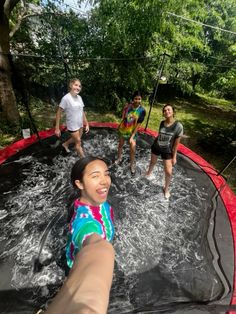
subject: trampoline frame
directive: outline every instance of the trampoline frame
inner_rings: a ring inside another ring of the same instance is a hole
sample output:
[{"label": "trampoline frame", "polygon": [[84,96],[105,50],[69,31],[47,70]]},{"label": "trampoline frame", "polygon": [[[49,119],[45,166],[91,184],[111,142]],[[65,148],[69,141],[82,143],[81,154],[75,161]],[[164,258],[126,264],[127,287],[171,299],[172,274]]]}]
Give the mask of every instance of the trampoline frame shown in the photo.
[{"label": "trampoline frame", "polygon": [[[230,309],[230,305],[235,306],[236,304],[236,196],[227,184],[224,178],[215,170],[213,166],[206,161],[200,156],[182,144],[179,144],[178,148],[178,152],[179,152],[187,157],[195,163],[206,173],[213,183],[219,194],[226,209],[229,218],[234,246],[234,268],[233,285],[233,289],[232,293],[231,300],[229,307],[228,314],[233,314],[236,310]],[[4,163],[7,159],[13,156],[22,150],[35,143],[39,140],[36,134],[35,134],[30,137],[26,139],[22,139],[0,150],[0,165]],[[119,123],[107,122],[103,123],[99,122],[89,122],[90,127],[101,128],[108,128],[117,129]],[[55,128],[47,130],[39,131],[39,136],[42,140],[55,135]],[[149,135],[153,137],[157,137],[157,132],[149,129],[139,128],[139,133],[143,133]],[[60,126],[61,131],[66,130],[66,126]]]}]

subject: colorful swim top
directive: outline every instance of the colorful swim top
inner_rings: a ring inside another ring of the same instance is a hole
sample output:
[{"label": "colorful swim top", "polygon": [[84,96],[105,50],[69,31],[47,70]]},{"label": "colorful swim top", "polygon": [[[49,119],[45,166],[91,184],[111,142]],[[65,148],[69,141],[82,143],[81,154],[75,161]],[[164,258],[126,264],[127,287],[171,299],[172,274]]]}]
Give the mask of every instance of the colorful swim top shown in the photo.
[{"label": "colorful swim top", "polygon": [[144,119],[146,114],[146,110],[140,105],[136,108],[134,108],[132,103],[125,105],[125,107],[123,113],[123,119],[120,124],[118,130],[119,135],[125,138],[129,138],[137,125],[137,124],[142,123]]},{"label": "colorful swim top", "polygon": [[77,199],[74,204],[74,211],[73,215],[69,224],[69,230],[68,239],[66,247],[66,257],[68,266],[71,268],[75,259],[75,257],[78,252],[82,247],[83,243],[88,237],[94,233],[98,234],[104,239],[108,241],[112,241],[114,234],[114,216],[112,208],[107,201],[98,206],[94,206],[85,204],[81,202]]}]

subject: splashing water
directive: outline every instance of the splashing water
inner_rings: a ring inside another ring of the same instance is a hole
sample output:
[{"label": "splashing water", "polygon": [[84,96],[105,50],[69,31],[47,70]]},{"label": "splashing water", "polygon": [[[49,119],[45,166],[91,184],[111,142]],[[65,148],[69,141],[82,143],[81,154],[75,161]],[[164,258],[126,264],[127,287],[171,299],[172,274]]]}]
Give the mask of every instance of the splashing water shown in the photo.
[{"label": "splashing water", "polygon": [[[150,155],[150,143],[141,137],[137,142],[136,165],[136,176],[131,176],[129,169],[129,147],[125,144],[122,163],[118,166],[112,165],[117,149],[117,138],[114,132],[102,129],[97,131],[93,130],[83,140],[84,152],[110,160],[112,183],[108,200],[114,208],[116,236],[113,243],[116,253],[116,263],[109,309],[110,313],[131,311],[147,304],[164,304],[169,302],[206,301],[219,298],[224,288],[210,260],[212,256],[206,238],[210,214],[209,193],[205,186],[197,186],[194,176],[189,176],[183,167],[178,164],[174,167],[170,199],[166,200],[163,195],[163,165],[159,161],[151,176],[147,179],[143,174],[148,166]],[[78,158],[75,152],[66,156],[51,153],[50,147],[41,154],[36,153],[31,156],[22,156],[12,163],[18,166],[18,180],[16,185],[2,193],[0,216],[0,226],[2,231],[0,237],[1,248],[0,261],[11,265],[11,285],[17,290],[25,288],[32,290],[30,298],[37,304],[48,300],[65,278],[64,259],[64,249],[66,241],[68,203],[73,190],[69,180],[72,166]],[[34,258],[38,256],[40,243],[43,234],[48,225],[54,218],[58,218],[49,231],[39,257],[42,267],[38,273],[33,271]],[[1,180],[0,185],[3,189],[4,184]],[[56,287],[52,292],[50,286]],[[9,174],[8,182],[12,180]]]}]

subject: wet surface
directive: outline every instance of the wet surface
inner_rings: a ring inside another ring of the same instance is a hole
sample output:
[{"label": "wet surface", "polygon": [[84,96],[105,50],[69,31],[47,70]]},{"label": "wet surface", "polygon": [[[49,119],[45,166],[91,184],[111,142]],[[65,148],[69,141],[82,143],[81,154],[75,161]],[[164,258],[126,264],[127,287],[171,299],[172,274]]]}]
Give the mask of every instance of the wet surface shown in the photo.
[{"label": "wet surface", "polygon": [[[109,309],[109,313],[218,313],[211,310],[215,306],[226,306],[229,297],[233,271],[233,248],[229,224],[225,210],[218,195],[207,176],[185,157],[179,155],[177,164],[174,169],[170,199],[166,200],[163,195],[163,169],[161,161],[157,164],[152,175],[147,179],[143,174],[149,163],[151,138],[144,135],[137,140],[136,173],[133,177],[129,170],[129,154],[128,145],[125,146],[122,163],[118,166],[112,164],[116,156],[117,144],[116,132],[104,129],[93,129],[83,139],[85,153],[105,158],[110,166],[112,182],[108,200],[114,208],[116,235],[113,243],[116,253],[116,262]],[[35,309],[46,306],[64,280],[66,270],[64,252],[67,228],[67,213],[75,195],[69,180],[71,167],[78,158],[74,150],[67,156],[54,137],[38,145],[34,145],[3,164],[0,170],[0,189],[1,193],[0,208],[0,272],[1,276],[0,291],[0,313],[34,313]],[[201,304],[210,302],[209,306]]]}]

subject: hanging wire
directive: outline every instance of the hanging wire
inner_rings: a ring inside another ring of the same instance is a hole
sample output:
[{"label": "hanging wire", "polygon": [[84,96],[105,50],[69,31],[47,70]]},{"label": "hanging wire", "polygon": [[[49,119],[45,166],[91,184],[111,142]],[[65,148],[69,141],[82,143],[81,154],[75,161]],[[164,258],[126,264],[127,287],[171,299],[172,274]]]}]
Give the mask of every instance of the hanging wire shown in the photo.
[{"label": "hanging wire", "polygon": [[162,59],[160,63],[160,68],[158,68],[157,74],[157,78],[155,87],[150,105],[149,111],[145,128],[145,130],[147,129],[151,112],[152,108],[156,98],[157,92],[159,85],[160,79],[162,75],[165,63],[165,60],[166,56],[171,57],[171,56],[166,53],[165,52],[162,56]]},{"label": "hanging wire", "polygon": [[171,12],[166,12],[167,14],[175,17],[180,18],[184,20],[192,22],[197,24],[200,25],[208,27],[214,29],[224,32],[230,33],[234,35],[236,35],[236,32],[231,31],[229,30],[223,29],[219,27],[208,24],[203,23],[198,21],[196,21],[192,19],[179,15],[176,14]]},{"label": "hanging wire", "polygon": [[[218,30],[224,32],[226,32],[231,34],[236,35],[236,32],[225,29],[215,26],[198,21],[191,19],[181,15],[176,14],[172,12],[167,11],[166,14],[179,18],[180,18],[187,21],[210,28]],[[68,7],[72,9],[73,10],[79,11],[81,14],[86,15],[87,15],[87,12],[80,9],[74,7],[74,6],[67,4],[63,3],[62,5],[66,7]],[[88,4],[88,1],[87,2]],[[87,7],[87,4],[86,5]]]},{"label": "hanging wire", "polygon": [[[151,56],[147,56],[127,58],[120,58],[100,57],[82,57],[78,58],[70,57],[71,56],[66,57],[67,60],[80,61],[116,61],[120,62],[125,61],[142,61],[142,60],[146,61],[151,60],[149,61],[155,60],[159,58],[159,56],[153,55]],[[62,59],[62,57],[61,52],[59,56],[45,56],[32,54],[14,53],[6,53],[0,52],[0,54],[5,55],[10,55],[14,57],[30,57],[34,58],[51,59],[53,60],[58,59]],[[229,63],[225,65],[226,64],[211,65],[213,64],[206,63],[199,61],[194,60],[194,58],[190,59],[192,60],[196,63],[204,64],[213,66],[214,67],[234,68],[234,64],[236,67],[236,62],[232,61]],[[197,52],[193,50],[188,50],[184,52],[190,52],[198,54],[209,59],[213,59],[217,61],[226,62],[228,62],[228,60],[220,59],[212,56],[208,56],[204,54]]]}]

